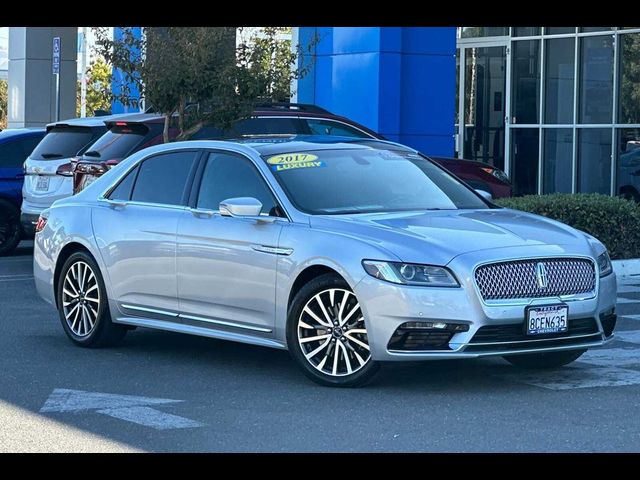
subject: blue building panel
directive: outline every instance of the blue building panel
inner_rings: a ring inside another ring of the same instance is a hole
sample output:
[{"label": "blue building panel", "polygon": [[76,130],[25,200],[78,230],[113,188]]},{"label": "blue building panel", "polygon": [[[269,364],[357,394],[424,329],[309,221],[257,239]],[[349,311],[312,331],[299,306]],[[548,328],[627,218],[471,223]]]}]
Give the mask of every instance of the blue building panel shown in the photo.
[{"label": "blue building panel", "polygon": [[455,56],[427,55],[403,55],[401,92],[411,92],[411,95],[403,95],[401,101],[402,120],[401,125],[401,133],[407,135],[454,135],[455,99]]},{"label": "blue building panel", "polygon": [[[122,93],[125,86],[129,88],[129,97],[137,99],[141,98],[137,87],[134,82],[129,82],[125,79],[122,71],[116,68],[114,68],[112,72],[112,92],[116,97]],[[142,27],[114,27],[113,33],[114,39],[117,41],[123,39],[123,28],[131,28],[136,38],[141,38],[142,34]],[[129,107],[118,101],[112,101],[112,113],[114,114],[127,113],[132,111],[137,112],[141,109]]]},{"label": "blue building panel", "polygon": [[455,65],[456,27],[299,27],[299,41],[303,47],[317,34],[318,42],[315,46],[315,65],[310,73],[298,81],[298,102],[314,103],[335,113],[352,118],[392,140],[399,141],[431,155],[452,156],[454,151],[453,141],[455,108]]}]

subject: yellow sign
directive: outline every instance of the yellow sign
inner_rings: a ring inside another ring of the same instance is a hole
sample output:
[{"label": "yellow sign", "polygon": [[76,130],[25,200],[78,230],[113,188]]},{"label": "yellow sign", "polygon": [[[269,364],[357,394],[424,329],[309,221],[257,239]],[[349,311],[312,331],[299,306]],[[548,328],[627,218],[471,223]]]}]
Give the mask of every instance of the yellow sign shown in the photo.
[{"label": "yellow sign", "polygon": [[266,161],[272,165],[285,165],[295,163],[302,163],[317,160],[318,157],[316,155],[304,153],[291,153],[287,154],[284,154],[271,157]]},{"label": "yellow sign", "polygon": [[325,165],[323,161],[318,161],[318,157],[316,155],[304,153],[289,153],[270,157],[267,161],[272,167],[273,170],[277,172],[285,170],[301,168],[311,168],[324,167]]}]

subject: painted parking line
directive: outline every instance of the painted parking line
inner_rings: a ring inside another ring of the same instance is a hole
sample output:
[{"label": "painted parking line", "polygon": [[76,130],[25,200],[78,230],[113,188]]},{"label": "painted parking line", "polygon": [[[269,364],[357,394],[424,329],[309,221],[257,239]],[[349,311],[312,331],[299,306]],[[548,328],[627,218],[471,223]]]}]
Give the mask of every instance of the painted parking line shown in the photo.
[{"label": "painted parking line", "polygon": [[14,275],[0,275],[0,282],[9,282],[16,281],[33,280],[34,276],[30,274],[16,274]]},{"label": "painted parking line", "polygon": [[[600,349],[593,349],[588,351],[579,358],[577,362],[601,366],[613,367],[636,368],[640,371],[640,349],[635,346],[627,346],[629,347]],[[640,340],[640,335],[637,339]]]},{"label": "painted parking line", "polygon": [[617,304],[625,304],[636,303],[640,303],[640,299],[635,299],[623,297],[618,297],[616,301]]},{"label": "painted parking line", "polygon": [[632,343],[640,345],[640,330],[626,330],[621,331],[615,330],[615,339],[618,340],[629,343]]},{"label": "painted parking line", "polygon": [[619,318],[623,318],[627,320],[629,320],[640,321],[640,315],[619,315]]},{"label": "painted parking line", "polygon": [[577,365],[551,370],[528,372],[522,371],[514,373],[495,375],[506,380],[552,390],[565,390],[600,387],[611,387],[635,385],[640,385],[640,371],[625,368],[589,365]]}]

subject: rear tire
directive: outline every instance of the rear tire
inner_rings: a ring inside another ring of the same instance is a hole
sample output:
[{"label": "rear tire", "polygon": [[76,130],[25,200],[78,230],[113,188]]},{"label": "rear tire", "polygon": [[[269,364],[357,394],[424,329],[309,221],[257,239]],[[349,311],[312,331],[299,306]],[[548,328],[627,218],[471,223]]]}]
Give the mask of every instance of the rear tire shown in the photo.
[{"label": "rear tire", "polygon": [[574,350],[526,354],[518,355],[504,356],[503,359],[520,368],[535,369],[555,368],[564,366],[578,359],[582,354],[586,352],[586,349]]},{"label": "rear tire", "polygon": [[20,219],[20,212],[15,206],[8,202],[0,199],[0,256],[6,255],[15,250],[21,240],[22,234]]},{"label": "rear tire", "polygon": [[335,387],[360,387],[369,382],[379,369],[379,364],[371,358],[364,318],[355,295],[345,281],[338,274],[325,274],[312,280],[301,288],[294,298],[289,311],[287,325],[287,342],[290,354],[306,376],[320,385]]},{"label": "rear tire", "polygon": [[61,324],[69,339],[75,344],[82,347],[95,348],[112,346],[120,342],[127,332],[126,327],[113,323],[109,311],[107,295],[103,279],[98,266],[92,257],[84,251],[79,251],[71,255],[65,262],[61,270],[57,285],[57,302]]}]

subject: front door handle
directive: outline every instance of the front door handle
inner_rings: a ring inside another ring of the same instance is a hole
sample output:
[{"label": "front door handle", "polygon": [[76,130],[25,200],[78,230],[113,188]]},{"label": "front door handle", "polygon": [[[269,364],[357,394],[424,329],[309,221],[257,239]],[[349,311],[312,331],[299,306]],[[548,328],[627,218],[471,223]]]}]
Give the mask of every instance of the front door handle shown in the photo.
[{"label": "front door handle", "polygon": [[211,218],[214,214],[215,212],[211,210],[192,208],[190,208],[191,213],[195,216],[199,218]]}]

